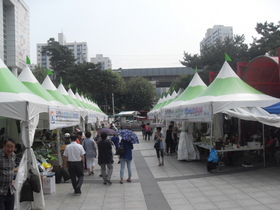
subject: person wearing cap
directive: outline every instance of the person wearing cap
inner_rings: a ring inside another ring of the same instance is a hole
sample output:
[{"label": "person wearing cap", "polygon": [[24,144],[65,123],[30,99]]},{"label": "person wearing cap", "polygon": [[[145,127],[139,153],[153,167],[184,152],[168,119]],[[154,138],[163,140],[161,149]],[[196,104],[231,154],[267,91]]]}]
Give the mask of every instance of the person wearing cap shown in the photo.
[{"label": "person wearing cap", "polygon": [[63,154],[64,160],[64,167],[69,169],[68,170],[71,178],[72,185],[74,189],[75,194],[81,194],[81,187],[83,183],[83,179],[84,175],[83,170],[85,167],[85,162],[84,157],[85,151],[82,145],[78,144],[76,141],[77,138],[75,134],[70,136],[71,142],[69,145],[67,145]]}]

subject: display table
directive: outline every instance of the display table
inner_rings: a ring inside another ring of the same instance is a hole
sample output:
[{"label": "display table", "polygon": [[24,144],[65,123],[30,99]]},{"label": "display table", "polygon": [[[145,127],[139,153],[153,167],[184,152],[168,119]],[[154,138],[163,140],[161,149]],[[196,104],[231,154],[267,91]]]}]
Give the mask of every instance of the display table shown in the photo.
[{"label": "display table", "polygon": [[[241,151],[257,150],[262,150],[263,148],[262,146],[258,147],[253,147],[243,146],[238,148],[228,147],[224,148],[226,149],[217,150],[217,152],[226,152]],[[213,146],[209,145],[196,144],[198,145],[197,146],[202,148],[210,150]]]},{"label": "display table", "polygon": [[[228,152],[234,152],[249,151],[264,150],[264,147],[263,146],[255,147],[251,147],[247,146],[237,147],[235,148],[231,146],[227,146],[226,148],[225,146],[225,149],[218,150],[216,151],[222,155]],[[209,145],[197,144],[197,146],[208,151],[213,148],[213,145]],[[263,164],[265,168],[265,159],[264,157]]]}]

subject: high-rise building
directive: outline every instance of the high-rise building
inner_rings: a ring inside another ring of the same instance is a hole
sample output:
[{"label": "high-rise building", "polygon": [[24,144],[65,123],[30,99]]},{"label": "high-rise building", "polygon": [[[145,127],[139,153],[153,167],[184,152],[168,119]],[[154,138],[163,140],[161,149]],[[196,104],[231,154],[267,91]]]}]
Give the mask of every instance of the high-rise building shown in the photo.
[{"label": "high-rise building", "polygon": [[103,54],[96,54],[96,57],[94,57],[90,58],[90,62],[94,63],[95,64],[100,64],[102,69],[103,70],[112,69],[112,63],[109,57],[103,57]]},{"label": "high-rise building", "polygon": [[0,57],[7,66],[16,76],[21,69],[23,69],[26,63],[26,56],[30,57],[30,53],[29,16],[29,9],[23,0],[2,0],[0,6]]},{"label": "high-rise building", "polygon": [[213,28],[208,28],[206,34],[205,32],[205,37],[200,43],[200,50],[202,50],[203,46],[209,46],[214,45],[217,41],[218,40],[224,41],[224,40],[226,37],[233,38],[233,31],[232,27],[220,25],[214,25]]},{"label": "high-rise building", "polygon": [[[85,42],[74,42],[68,43],[66,42],[66,38],[63,33],[58,33],[58,40],[59,44],[67,47],[72,51],[77,63],[89,62],[88,61],[88,52],[87,43]],[[44,44],[37,44],[37,64],[41,64],[41,67],[51,69],[50,63],[49,59],[50,57],[41,53],[43,47],[47,46],[47,43],[42,43]]]}]

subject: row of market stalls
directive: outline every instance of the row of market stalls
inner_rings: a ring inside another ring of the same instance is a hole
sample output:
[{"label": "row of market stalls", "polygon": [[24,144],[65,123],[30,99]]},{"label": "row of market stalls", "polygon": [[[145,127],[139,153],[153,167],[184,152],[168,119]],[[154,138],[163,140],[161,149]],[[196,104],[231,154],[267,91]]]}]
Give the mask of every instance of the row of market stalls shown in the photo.
[{"label": "row of market stalls", "polygon": [[[47,75],[41,86],[27,65],[18,77],[14,76],[1,59],[0,62],[0,76],[1,80],[0,87],[0,113],[1,119],[11,119],[6,121],[9,123],[13,120],[20,121],[20,135],[18,139],[26,148],[21,159],[17,174],[15,184],[16,190],[16,209],[30,209],[31,205],[33,209],[43,209],[45,205],[43,192],[38,193],[34,193],[34,202],[19,202],[20,192],[24,182],[28,177],[30,168],[34,174],[40,176],[35,155],[32,147],[35,131],[38,126],[39,122],[46,128],[51,130],[66,127],[78,125],[83,132],[85,123],[91,124],[107,119],[107,115],[103,113],[97,104],[82,96],[77,93],[74,94],[70,88],[67,92],[61,83],[57,89]],[[11,134],[16,131],[11,131],[7,135]],[[10,126],[6,125],[7,129]]]},{"label": "row of market stalls", "polygon": [[205,122],[210,123],[211,127],[210,134],[212,140],[224,139],[223,126],[223,119],[222,114],[225,114],[230,117],[235,117],[239,119],[251,121],[257,121],[270,126],[280,127],[280,117],[270,113],[264,109],[266,107],[279,105],[280,99],[264,94],[250,86],[237,76],[230,66],[227,61],[225,61],[219,73],[213,82],[207,87],[196,72],[188,87],[179,95],[175,93],[172,100],[170,95],[164,99],[160,99],[158,103],[154,107],[148,114],[148,118],[151,120],[156,120],[157,122],[178,121],[182,122],[182,130],[180,137],[178,148],[178,160],[185,160],[195,159],[196,157],[194,149],[189,149],[186,144],[192,136],[193,128],[193,123]]}]

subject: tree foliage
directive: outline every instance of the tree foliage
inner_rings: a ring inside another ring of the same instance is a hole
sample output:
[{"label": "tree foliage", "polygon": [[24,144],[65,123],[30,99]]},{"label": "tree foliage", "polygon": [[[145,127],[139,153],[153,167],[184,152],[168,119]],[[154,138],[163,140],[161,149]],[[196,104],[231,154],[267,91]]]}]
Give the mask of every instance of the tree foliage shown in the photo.
[{"label": "tree foliage", "polygon": [[180,75],[179,77],[174,80],[173,81],[170,87],[174,88],[175,91],[178,92],[180,88],[185,89],[186,89],[193,77],[192,75]]},{"label": "tree foliage", "polygon": [[46,55],[50,56],[50,64],[53,71],[56,75],[57,77],[55,78],[58,78],[62,76],[64,71],[68,68],[74,65],[76,60],[74,57],[72,50],[65,46],[59,44],[54,38],[50,38],[48,41],[48,45],[42,48],[42,54],[48,54]]},{"label": "tree foliage", "polygon": [[229,63],[233,69],[236,69],[237,62],[244,61],[248,61],[258,56],[263,55],[267,53],[272,56],[277,55],[277,50],[280,46],[280,25],[274,25],[273,23],[269,23],[265,22],[264,24],[258,22],[256,28],[257,33],[261,35],[260,39],[254,38],[253,44],[250,44],[250,48],[245,42],[245,35],[236,35],[232,38],[227,37],[224,41],[218,40],[214,45],[208,46],[203,46],[200,56],[199,54],[192,55],[186,52],[184,54],[183,61],[181,61],[182,65],[189,67],[195,68],[196,66],[200,69],[204,69],[200,74],[200,76],[205,83],[208,84],[208,76],[210,71],[219,71],[221,68],[225,60],[225,52],[231,57],[232,61]]},{"label": "tree foliage", "polygon": [[39,63],[37,66],[36,64],[33,70],[32,69],[33,74],[40,84],[41,83],[44,81],[44,80],[46,76],[46,72],[44,67],[43,69]]},{"label": "tree foliage", "polygon": [[[57,87],[61,77],[65,87],[70,87],[75,93],[76,89],[80,93],[94,101],[108,114],[112,114],[112,96],[114,95],[115,112],[118,112],[122,110],[149,110],[152,106],[154,102],[156,93],[155,94],[155,89],[150,82],[142,77],[133,78],[126,84],[124,80],[118,73],[110,69],[106,70],[102,70],[100,65],[88,62],[80,63],[75,63],[73,52],[67,47],[61,45],[53,38],[49,38],[47,46],[43,47],[42,53],[50,56],[50,61],[51,67],[56,76],[54,83]],[[36,68],[38,76],[42,69]]]},{"label": "tree foliage", "polygon": [[136,76],[138,77],[132,77],[126,84],[126,90],[124,95],[123,96],[123,100],[125,101],[124,106],[125,110],[134,110],[143,111],[150,110],[153,106],[154,103],[156,99],[156,94],[154,86],[146,79],[142,77]]},{"label": "tree foliage", "polygon": [[274,23],[267,23],[267,21],[264,23],[257,23],[256,30],[259,35],[261,35],[262,36],[258,39],[254,37],[253,38],[253,42],[249,51],[249,53],[251,56],[251,58],[257,57],[257,56],[266,54],[267,53],[271,56],[277,56],[277,50],[280,46],[280,26],[278,21],[278,25],[274,25]]}]

